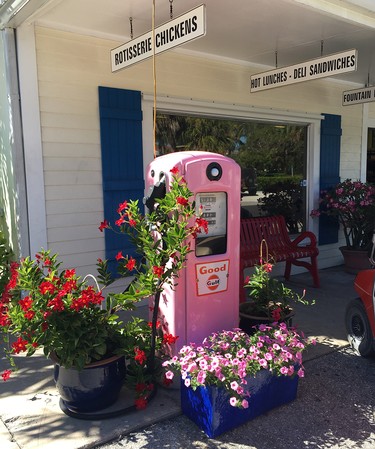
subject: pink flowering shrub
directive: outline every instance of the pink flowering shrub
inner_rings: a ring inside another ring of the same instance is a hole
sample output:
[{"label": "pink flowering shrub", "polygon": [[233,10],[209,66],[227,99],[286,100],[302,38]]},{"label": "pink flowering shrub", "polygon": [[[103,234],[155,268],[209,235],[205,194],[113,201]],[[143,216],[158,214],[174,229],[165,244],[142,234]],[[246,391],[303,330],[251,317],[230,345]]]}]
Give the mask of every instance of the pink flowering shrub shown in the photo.
[{"label": "pink flowering shrub", "polygon": [[343,230],[346,242],[346,246],[354,248],[361,248],[365,249],[370,246],[375,222],[375,187],[368,183],[346,179],[345,181],[339,183],[331,189],[322,191],[319,208],[311,211],[311,217],[318,217],[323,214],[337,218]]},{"label": "pink flowering shrub", "polygon": [[224,388],[228,393],[230,405],[242,408],[248,408],[249,392],[247,388],[248,376],[254,377],[259,370],[267,370],[276,376],[295,376],[304,377],[304,370],[302,362],[302,353],[310,343],[306,339],[303,334],[299,334],[294,328],[288,328],[285,323],[274,323],[270,325],[260,325],[255,333],[250,336],[239,329],[210,334],[200,345],[192,344],[182,347],[178,355],[164,362],[163,366],[168,368],[165,374],[166,380],[172,380],[176,372],[180,374],[186,386],[194,389],[198,387],[213,386]]}]

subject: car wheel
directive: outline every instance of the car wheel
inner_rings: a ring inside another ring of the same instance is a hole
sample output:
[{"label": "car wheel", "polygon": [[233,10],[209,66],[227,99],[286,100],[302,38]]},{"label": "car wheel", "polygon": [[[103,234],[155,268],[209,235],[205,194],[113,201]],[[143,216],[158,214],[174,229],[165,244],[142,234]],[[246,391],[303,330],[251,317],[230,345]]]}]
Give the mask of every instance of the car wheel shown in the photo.
[{"label": "car wheel", "polygon": [[364,306],[359,298],[351,301],[348,305],[346,311],[345,320],[348,340],[351,346],[356,353],[364,357],[368,357],[374,354],[374,339],[368,318]]}]

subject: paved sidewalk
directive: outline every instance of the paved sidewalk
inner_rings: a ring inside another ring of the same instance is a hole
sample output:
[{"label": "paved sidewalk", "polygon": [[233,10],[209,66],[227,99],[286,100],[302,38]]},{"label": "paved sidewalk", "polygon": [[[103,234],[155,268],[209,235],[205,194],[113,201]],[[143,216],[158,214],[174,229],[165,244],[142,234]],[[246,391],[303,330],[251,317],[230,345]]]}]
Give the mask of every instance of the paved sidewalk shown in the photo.
[{"label": "paved sidewalk", "polygon": [[[59,399],[51,379],[52,365],[42,356],[34,356],[30,358],[19,357],[20,372],[5,383],[0,383],[0,449],[73,449],[99,447],[124,435],[128,435],[161,421],[160,429],[169,429],[165,420],[176,417],[177,421],[172,421],[180,441],[175,440],[169,445],[161,441],[159,446],[146,440],[149,430],[139,433],[146,442],[134,447],[155,449],[159,448],[213,448],[218,447],[229,448],[254,447],[236,445],[245,443],[240,441],[232,446],[219,446],[204,439],[200,432],[196,446],[183,445],[192,425],[186,428],[186,418],[181,416],[178,391],[159,388],[156,396],[145,411],[140,411],[106,420],[85,421],[69,417],[63,414],[59,407]],[[356,295],[353,288],[354,276],[343,272],[342,267],[336,267],[320,271],[322,288],[318,289],[311,288],[311,277],[307,273],[293,276],[287,285],[301,291],[307,287],[307,297],[316,299],[316,305],[311,307],[297,306],[293,323],[307,334],[316,337],[319,344],[307,352],[305,360],[310,360],[307,365],[307,378],[300,381],[298,399],[291,404],[274,411],[253,421],[259,423],[267,422],[270,428],[264,432],[273,436],[276,423],[269,417],[282,415],[291,418],[295,427],[295,421],[303,423],[303,416],[313,418],[309,413],[298,409],[302,406],[315,411],[320,401],[323,415],[330,419],[342,410],[341,402],[347,395],[348,390],[352,395],[351,387],[359,380],[353,374],[354,367],[350,373],[350,382],[329,407],[326,403],[326,393],[319,373],[325,372],[327,385],[336,385],[348,378],[345,374],[348,359],[359,366],[370,362],[336,350],[347,346],[344,324],[344,313],[346,305]],[[370,420],[370,413],[362,408],[369,405],[370,395],[365,402],[358,402],[357,408],[360,413],[360,422],[368,427]],[[256,449],[289,448],[299,448],[290,444],[270,446],[259,444]],[[116,407],[122,407],[128,402],[125,389]],[[332,447],[317,441],[315,445],[299,447],[321,448]],[[331,361],[330,357],[338,357],[340,363]],[[283,424],[287,429],[291,424],[287,419]],[[358,415],[353,417],[358,428]],[[123,440],[130,449],[130,440]],[[366,447],[364,446],[336,446],[340,447]],[[322,366],[316,373],[315,366]],[[191,434],[196,435],[197,428]],[[310,368],[314,374],[309,375]],[[255,424],[249,424],[251,429]]]},{"label": "paved sidewalk", "polygon": [[368,360],[356,356],[346,347],[305,363],[306,377],[299,382],[297,399],[214,439],[209,439],[184,415],[155,424],[138,432],[132,432],[118,441],[96,448],[99,449],[263,449],[375,449],[375,418],[374,413],[375,401],[374,392],[375,370],[375,360]]}]

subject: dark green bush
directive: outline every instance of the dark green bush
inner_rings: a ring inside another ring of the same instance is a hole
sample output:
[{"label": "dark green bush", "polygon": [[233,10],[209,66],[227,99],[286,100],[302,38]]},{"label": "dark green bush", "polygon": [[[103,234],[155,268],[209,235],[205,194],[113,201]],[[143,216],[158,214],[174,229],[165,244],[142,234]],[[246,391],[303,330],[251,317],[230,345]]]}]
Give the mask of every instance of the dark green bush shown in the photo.
[{"label": "dark green bush", "polygon": [[297,233],[302,231],[303,227],[303,216],[304,212],[303,201],[303,192],[299,182],[296,181],[292,178],[278,180],[274,178],[275,182],[269,183],[266,188],[263,188],[263,194],[266,195],[262,198],[258,199],[258,206],[261,214],[270,216],[275,215],[283,215],[285,218],[289,233]]}]

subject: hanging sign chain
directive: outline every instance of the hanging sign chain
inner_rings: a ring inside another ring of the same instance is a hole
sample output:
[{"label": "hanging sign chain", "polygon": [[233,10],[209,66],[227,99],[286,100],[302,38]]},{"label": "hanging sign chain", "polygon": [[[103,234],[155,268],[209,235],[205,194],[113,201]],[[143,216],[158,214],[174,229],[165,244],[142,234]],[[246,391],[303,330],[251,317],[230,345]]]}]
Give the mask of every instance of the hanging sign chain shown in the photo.
[{"label": "hanging sign chain", "polygon": [[324,50],[324,42],[325,41],[321,40],[321,56],[323,56]]},{"label": "hanging sign chain", "polygon": [[133,18],[131,17],[129,18],[130,26],[130,36],[132,40],[133,38]]},{"label": "hanging sign chain", "polygon": [[152,3],[152,49],[153,51],[152,56],[153,78],[153,93],[154,103],[153,128],[153,148],[154,160],[156,157],[156,93],[156,69],[155,46],[155,0],[153,0]]},{"label": "hanging sign chain", "polygon": [[173,0],[169,0],[170,6],[170,19],[173,19]]},{"label": "hanging sign chain", "polygon": [[275,51],[275,67],[278,68],[278,53],[279,52]]}]

